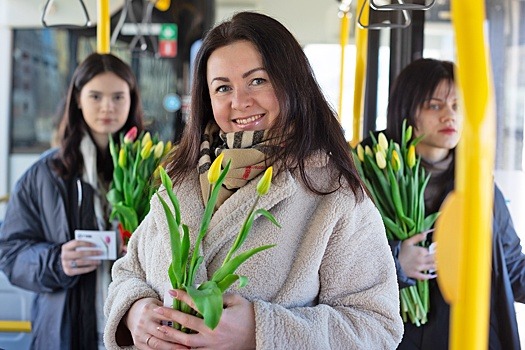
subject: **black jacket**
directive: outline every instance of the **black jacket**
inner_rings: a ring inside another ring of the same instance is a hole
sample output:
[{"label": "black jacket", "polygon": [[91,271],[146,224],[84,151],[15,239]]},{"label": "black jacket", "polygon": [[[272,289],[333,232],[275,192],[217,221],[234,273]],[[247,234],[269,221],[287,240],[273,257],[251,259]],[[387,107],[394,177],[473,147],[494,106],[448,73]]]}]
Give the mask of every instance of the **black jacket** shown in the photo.
[{"label": "black jacket", "polygon": [[93,189],[77,177],[67,180],[58,177],[52,169],[52,163],[57,151],[53,150],[43,155],[18,181],[8,203],[5,219],[0,229],[0,267],[13,285],[36,292],[32,310],[32,349],[97,349],[97,342],[95,301],[96,271],[84,275],[72,277],[66,275],[63,271],[61,263],[61,245],[74,238],[74,229],[97,229],[93,203]]}]

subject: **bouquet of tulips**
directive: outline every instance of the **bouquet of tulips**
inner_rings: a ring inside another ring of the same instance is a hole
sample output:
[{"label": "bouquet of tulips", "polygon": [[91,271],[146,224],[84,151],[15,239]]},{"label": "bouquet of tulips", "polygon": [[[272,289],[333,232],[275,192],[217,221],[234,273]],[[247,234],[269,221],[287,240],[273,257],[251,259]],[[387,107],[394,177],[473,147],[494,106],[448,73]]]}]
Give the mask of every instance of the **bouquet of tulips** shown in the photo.
[{"label": "bouquet of tulips", "polygon": [[[230,166],[230,160],[221,172],[222,154],[213,161],[208,173],[208,178],[211,188],[210,194],[201,223],[199,233],[195,242],[192,255],[189,254],[190,246],[189,228],[181,222],[180,208],[178,200],[172,190],[172,181],[161,166],[159,170],[161,180],[173,208],[173,212],[165,200],[157,193],[165,212],[170,233],[172,260],[168,270],[169,279],[173,288],[185,290],[193,300],[198,310],[198,314],[186,304],[176,299],[173,300],[173,308],[188,314],[193,314],[203,318],[205,323],[209,328],[213,329],[218,325],[223,309],[223,294],[234,282],[239,281],[239,287],[245,286],[248,282],[247,277],[235,274],[236,269],[244,262],[257,253],[273,247],[275,245],[266,245],[236,254],[246,239],[256,217],[261,214],[278,227],[280,226],[271,213],[264,209],[256,209],[259,198],[269,191],[272,175],[272,166],[267,169],[257,186],[257,195],[251,208],[239,231],[238,235],[219,269],[213,273],[211,280],[205,282],[196,287],[194,279],[196,273],[204,258],[199,253],[202,241],[207,232],[217,199],[219,191]],[[191,332],[175,322],[172,327],[185,332]]]},{"label": "bouquet of tulips", "polygon": [[[420,164],[421,158],[416,156],[415,149],[416,144],[421,140],[422,136],[412,140],[412,126],[406,128],[406,119],[403,123],[403,131],[401,145],[392,140],[388,141],[384,134],[380,133],[376,139],[372,133],[372,147],[359,145],[351,151],[358,171],[381,215],[386,229],[387,239],[392,240],[404,240],[414,235],[425,231],[431,228],[440,212],[425,217],[425,211],[424,192],[429,180],[430,176]],[[427,322],[427,314],[429,310],[429,296],[428,281],[417,281],[416,285],[401,289],[400,293],[401,301],[401,312],[405,323],[408,319],[414,324],[418,326]],[[427,244],[422,242],[423,247]]]},{"label": "bouquet of tulips", "polygon": [[124,136],[120,135],[120,146],[116,145],[110,134],[110,151],[114,167],[113,178],[107,196],[108,201],[112,208],[110,219],[118,219],[118,229],[123,242],[126,245],[131,235],[149,211],[150,198],[158,187],[154,179],[159,176],[155,172],[164,156],[171,150],[171,143],[164,144],[163,140],[159,142],[157,134],[153,138],[149,132],[143,133],[137,137],[137,128],[133,126]]}]

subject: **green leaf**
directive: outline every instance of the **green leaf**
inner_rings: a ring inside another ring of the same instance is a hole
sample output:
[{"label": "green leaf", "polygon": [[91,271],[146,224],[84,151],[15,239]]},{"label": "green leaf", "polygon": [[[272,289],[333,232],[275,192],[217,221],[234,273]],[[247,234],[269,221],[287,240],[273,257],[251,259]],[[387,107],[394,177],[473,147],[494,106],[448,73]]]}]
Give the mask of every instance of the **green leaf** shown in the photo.
[{"label": "green leaf", "polygon": [[173,186],[172,182],[170,178],[163,167],[159,168],[159,173],[161,180],[162,183],[165,188],[174,208],[175,212],[175,218],[177,225],[180,225],[181,221],[180,212],[180,205],[178,200],[173,191]]},{"label": "green leaf", "polygon": [[121,194],[116,188],[111,188],[113,189],[109,190],[106,196],[107,199],[110,204],[113,205],[115,204],[123,201],[123,198]]},{"label": "green leaf", "polygon": [[165,200],[164,200],[157,191],[157,195],[161,203],[164,210],[168,225],[170,233],[170,240],[172,255],[172,264],[175,268],[172,270],[175,275],[178,283],[182,283],[182,271],[180,270],[181,262],[181,236],[179,231],[179,227],[175,221],[173,214]]},{"label": "green leaf", "polygon": [[226,276],[222,280],[217,282],[217,285],[218,287],[221,291],[223,293],[234,283],[238,280],[239,280],[240,276],[235,274],[230,274]]},{"label": "green leaf", "polygon": [[432,227],[439,216],[440,214],[440,212],[436,212],[436,213],[431,214],[425,218],[422,227],[422,231],[425,231],[431,228]]},{"label": "green leaf", "polygon": [[118,203],[113,206],[113,208],[122,218],[124,222],[123,225],[124,225],[126,230],[132,232],[137,228],[138,224],[138,220],[137,215],[133,208],[127,206],[120,203]]},{"label": "green leaf", "polygon": [[202,285],[197,289],[191,286],[186,286],[186,290],[195,303],[197,309],[204,319],[204,323],[211,329],[215,329],[219,322],[223,311],[223,297],[222,293],[215,283],[211,283],[207,283]]},{"label": "green leaf", "polygon": [[276,245],[274,244],[270,245],[267,245],[254,248],[248,251],[246,251],[233,258],[225,264],[218,269],[213,275],[211,280],[215,282],[222,281],[228,274],[233,274],[238,267],[252,256],[257,253],[273,247]]}]

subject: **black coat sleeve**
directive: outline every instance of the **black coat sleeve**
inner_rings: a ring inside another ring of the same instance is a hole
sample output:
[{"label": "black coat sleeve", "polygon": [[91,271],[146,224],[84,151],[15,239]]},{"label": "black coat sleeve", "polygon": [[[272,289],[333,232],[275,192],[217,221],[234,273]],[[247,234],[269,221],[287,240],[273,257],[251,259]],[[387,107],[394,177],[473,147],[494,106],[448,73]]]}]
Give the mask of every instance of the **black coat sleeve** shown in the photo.
[{"label": "black coat sleeve", "polygon": [[503,246],[504,256],[506,266],[515,301],[525,303],[525,254],[523,253],[520,240],[515,231],[512,220],[503,195],[496,185],[494,199],[494,216],[496,232]]},{"label": "black coat sleeve", "polygon": [[388,242],[394,259],[399,287],[400,289],[416,285],[416,280],[411,278],[406,275],[401,266],[398,258],[401,246],[402,241],[396,240],[389,240]]}]

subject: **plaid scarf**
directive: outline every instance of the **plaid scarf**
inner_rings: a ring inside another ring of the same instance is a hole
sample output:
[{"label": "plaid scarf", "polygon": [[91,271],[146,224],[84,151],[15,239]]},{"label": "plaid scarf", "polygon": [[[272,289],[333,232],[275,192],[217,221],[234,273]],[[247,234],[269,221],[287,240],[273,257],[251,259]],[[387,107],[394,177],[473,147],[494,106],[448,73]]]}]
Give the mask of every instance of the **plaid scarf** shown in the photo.
[{"label": "plaid scarf", "polygon": [[202,193],[204,204],[208,201],[210,193],[210,184],[208,183],[207,174],[212,162],[219,154],[224,153],[224,157],[222,167],[224,168],[228,161],[231,160],[230,170],[225,179],[222,187],[219,193],[215,210],[238,189],[267,169],[266,158],[266,154],[270,146],[264,130],[260,131],[244,131],[228,133],[223,133],[215,122],[210,122],[206,127],[202,138],[198,168]]}]

